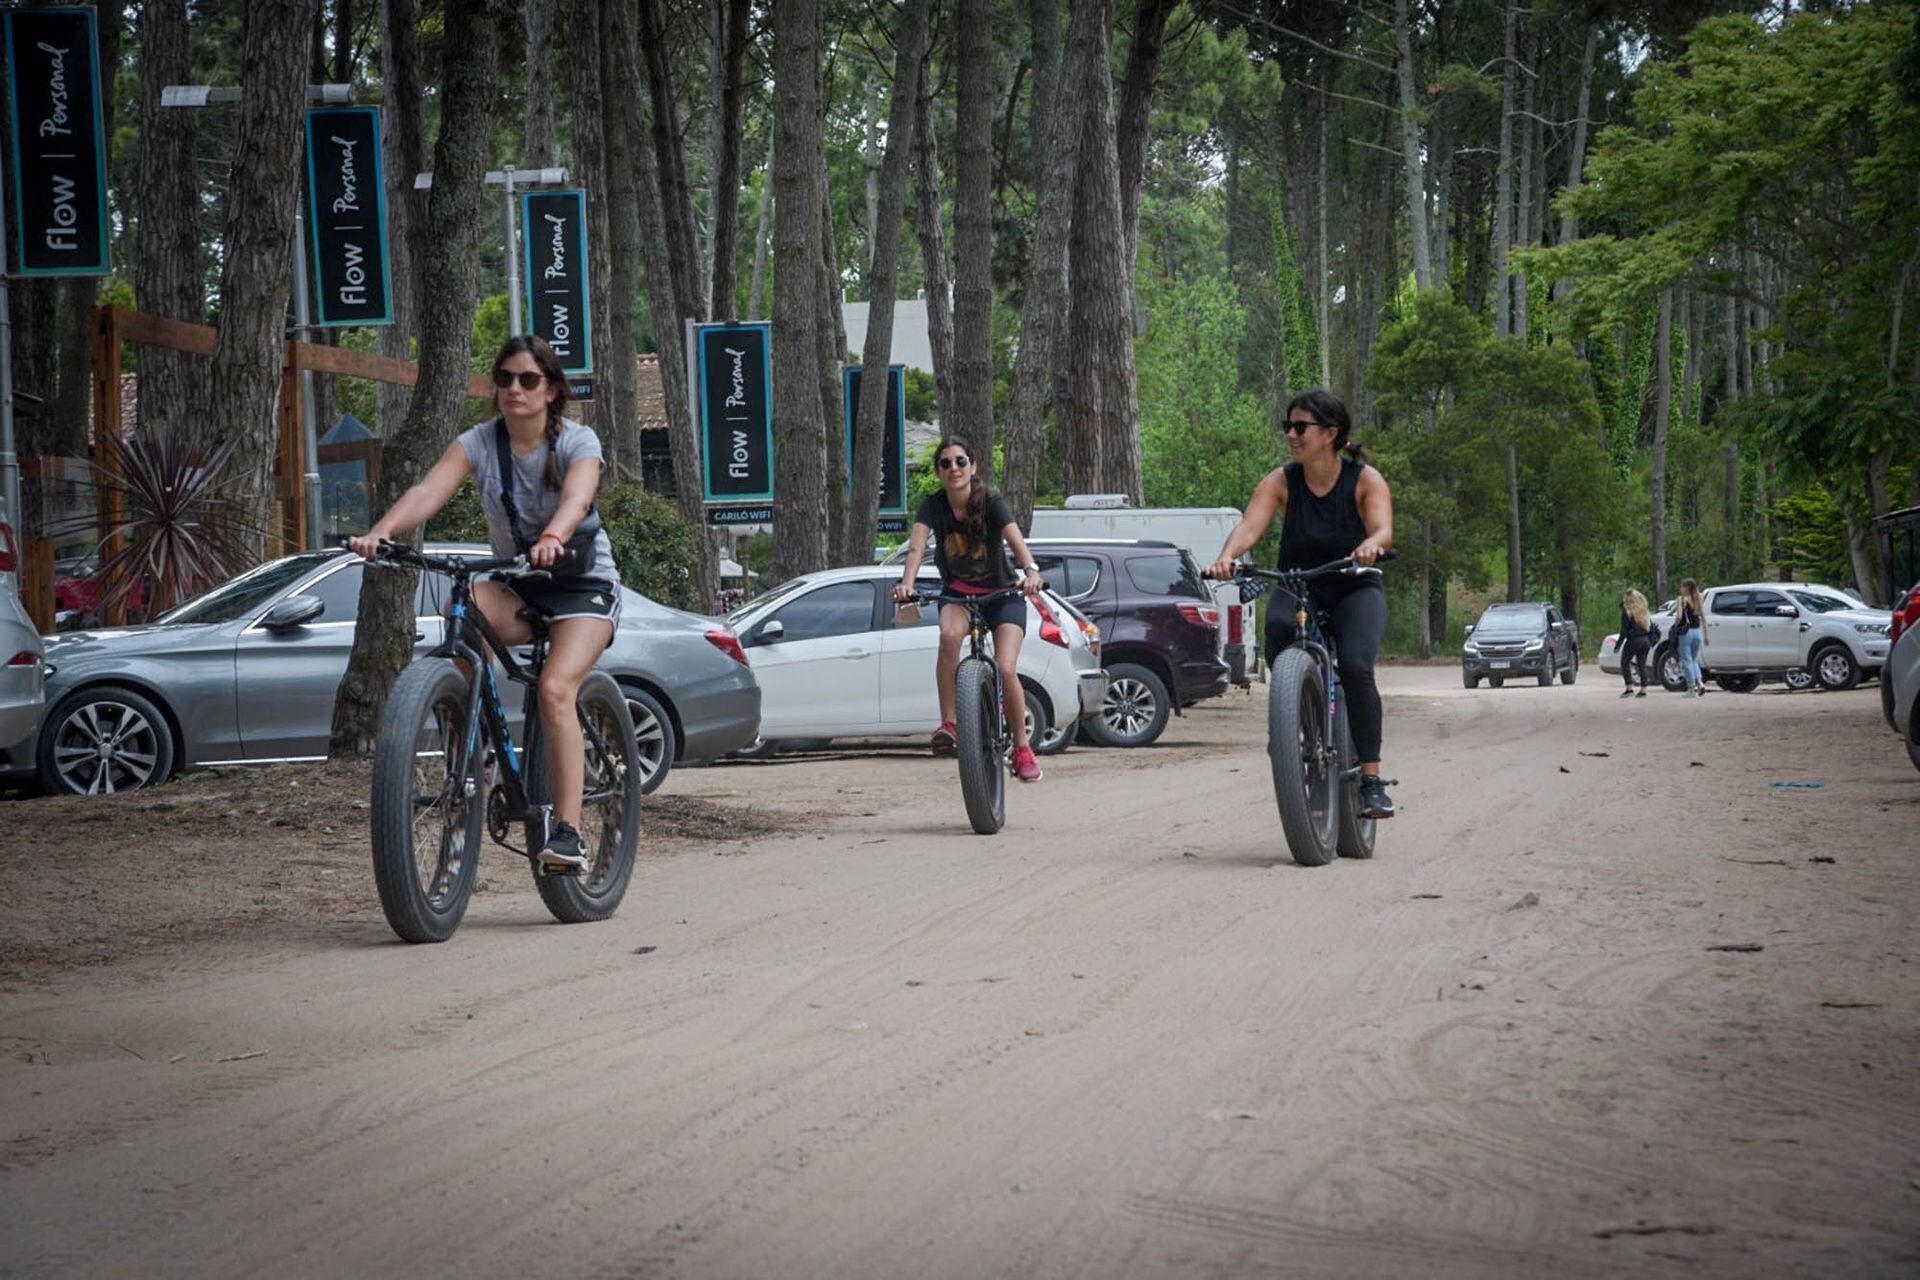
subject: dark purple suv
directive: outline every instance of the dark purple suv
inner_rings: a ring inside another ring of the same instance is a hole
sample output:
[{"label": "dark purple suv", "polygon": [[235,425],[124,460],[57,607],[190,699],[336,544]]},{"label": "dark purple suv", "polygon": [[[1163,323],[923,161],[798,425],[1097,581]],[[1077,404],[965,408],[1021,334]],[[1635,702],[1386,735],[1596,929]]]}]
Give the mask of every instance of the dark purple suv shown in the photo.
[{"label": "dark purple suv", "polygon": [[1027,542],[1049,586],[1088,616],[1101,632],[1101,659],[1110,679],[1101,713],[1082,722],[1082,731],[1103,746],[1144,746],[1159,738],[1171,714],[1197,701],[1225,693],[1230,671],[1220,655],[1219,610],[1190,553],[1165,541],[1037,538]]}]

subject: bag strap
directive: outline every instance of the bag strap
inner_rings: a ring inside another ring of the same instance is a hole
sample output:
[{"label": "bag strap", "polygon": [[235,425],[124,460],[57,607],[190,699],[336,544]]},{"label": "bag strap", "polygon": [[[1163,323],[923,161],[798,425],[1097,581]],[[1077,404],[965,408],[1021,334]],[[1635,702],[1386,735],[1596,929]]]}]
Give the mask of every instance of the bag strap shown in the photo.
[{"label": "bag strap", "polygon": [[[524,555],[532,544],[521,535],[518,512],[512,494],[515,474],[508,430],[503,415],[496,418],[494,428],[497,464],[502,486],[501,500],[516,547]],[[597,532],[600,527],[596,501],[590,503],[575,532],[575,536]]]}]

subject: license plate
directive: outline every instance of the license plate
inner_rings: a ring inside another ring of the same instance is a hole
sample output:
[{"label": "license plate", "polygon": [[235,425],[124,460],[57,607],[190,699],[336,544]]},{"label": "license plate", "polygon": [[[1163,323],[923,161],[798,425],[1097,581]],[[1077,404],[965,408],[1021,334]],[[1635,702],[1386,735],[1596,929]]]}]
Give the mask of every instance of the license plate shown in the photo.
[{"label": "license plate", "polygon": [[1496,661],[1491,664],[1494,669],[1511,669],[1512,663],[1508,661]]}]

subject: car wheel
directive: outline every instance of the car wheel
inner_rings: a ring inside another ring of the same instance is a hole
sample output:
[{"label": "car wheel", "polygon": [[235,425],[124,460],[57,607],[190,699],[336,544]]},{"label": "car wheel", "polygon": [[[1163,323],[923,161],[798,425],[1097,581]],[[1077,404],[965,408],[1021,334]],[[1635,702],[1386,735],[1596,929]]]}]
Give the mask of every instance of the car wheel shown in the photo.
[{"label": "car wheel", "polygon": [[1549,659],[1547,665],[1536,675],[1537,682],[1540,687],[1550,687],[1553,683],[1556,669]]},{"label": "car wheel", "polygon": [[1479,677],[1468,671],[1463,670],[1462,674],[1463,686],[1467,689],[1477,689],[1479,682]]},{"label": "car wheel", "polygon": [[1759,676],[1750,674],[1731,674],[1714,677],[1716,684],[1725,692],[1742,694],[1751,692],[1758,684]]},{"label": "car wheel", "polygon": [[44,721],[37,752],[38,775],[43,789],[52,794],[104,794],[136,790],[166,782],[173,770],[175,746],[169,723],[154,703],[141,694],[125,688],[105,687],[77,691],[62,699]]},{"label": "car wheel", "polygon": [[1816,682],[1812,672],[1805,668],[1796,667],[1788,670],[1783,679],[1785,686],[1792,691],[1803,691],[1814,687]]},{"label": "car wheel", "polygon": [[651,794],[660,787],[673,767],[677,750],[673,724],[663,705],[651,694],[635,686],[621,685],[635,730],[639,754],[642,794]]},{"label": "car wheel", "polygon": [[1576,681],[1579,667],[1579,659],[1577,651],[1572,656],[1568,666],[1560,675],[1562,684],[1568,686],[1574,685]]},{"label": "car wheel", "polygon": [[1674,648],[1669,644],[1655,653],[1655,670],[1663,686],[1669,693],[1684,693],[1688,686],[1686,672]]},{"label": "car wheel", "polygon": [[1831,691],[1842,691],[1854,688],[1860,677],[1859,666],[1848,649],[1843,644],[1831,644],[1815,654],[1811,660],[1815,677],[1822,688]]},{"label": "car wheel", "polygon": [[1119,663],[1108,668],[1109,681],[1101,711],[1086,721],[1088,736],[1105,747],[1138,747],[1152,744],[1165,729],[1171,710],[1171,701],[1165,684],[1153,670],[1137,664]]}]

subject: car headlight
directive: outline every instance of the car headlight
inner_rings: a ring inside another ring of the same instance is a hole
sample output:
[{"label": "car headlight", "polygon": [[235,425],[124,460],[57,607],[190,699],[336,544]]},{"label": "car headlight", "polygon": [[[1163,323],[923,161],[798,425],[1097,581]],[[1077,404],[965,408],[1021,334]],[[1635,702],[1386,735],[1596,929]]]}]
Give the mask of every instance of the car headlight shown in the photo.
[{"label": "car headlight", "polygon": [[1870,623],[1853,623],[1852,625],[1856,632],[1869,635],[1888,635],[1890,628],[1888,624]]},{"label": "car headlight", "polygon": [[1463,653],[1470,656],[1478,656],[1479,652],[1478,645],[1471,641],[1463,642]]},{"label": "car headlight", "polygon": [[1536,638],[1527,642],[1524,648],[1524,652],[1534,652],[1544,648],[1544,640]]}]

